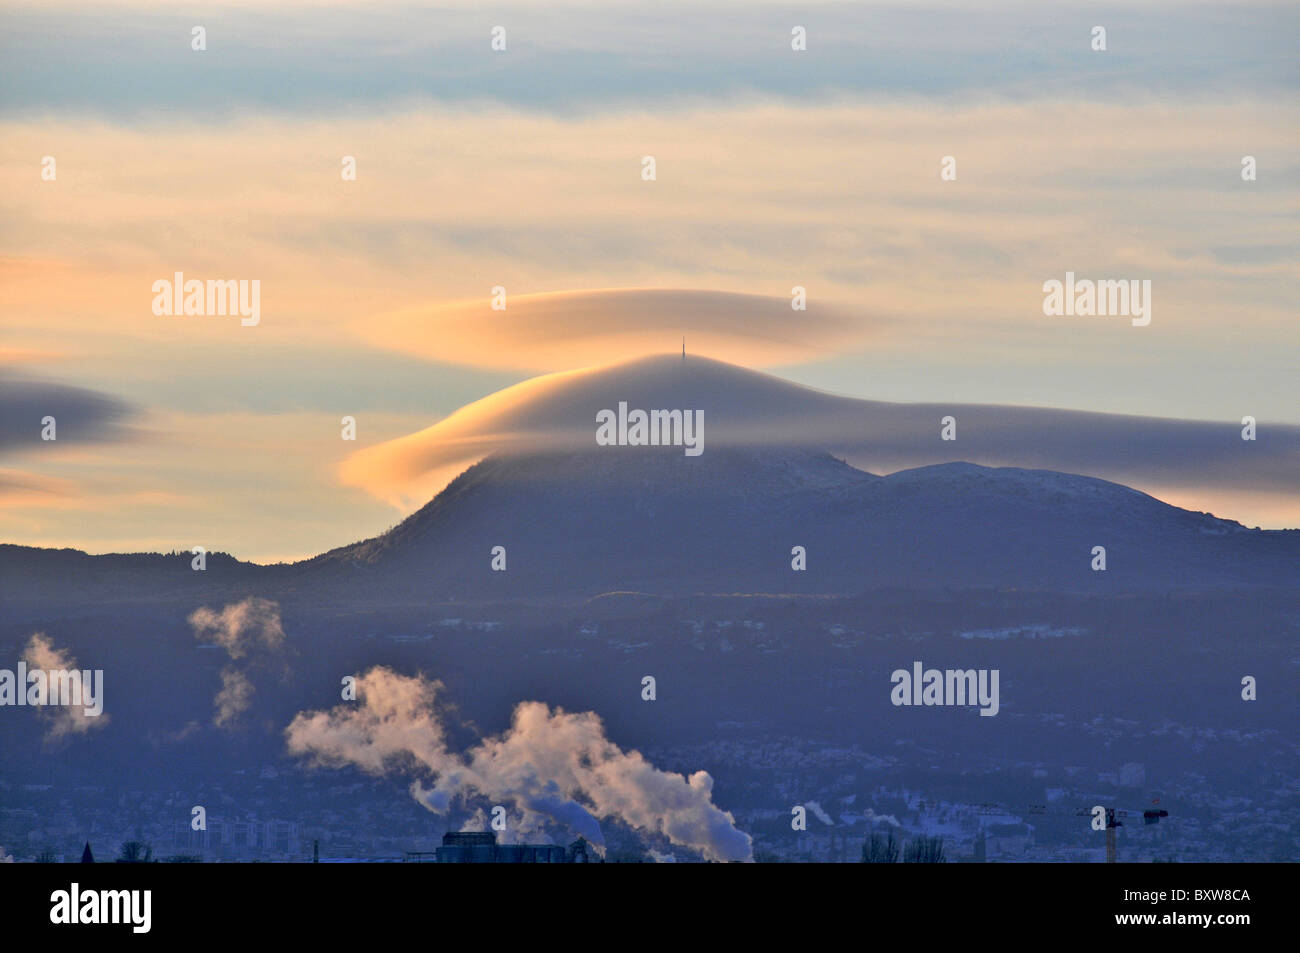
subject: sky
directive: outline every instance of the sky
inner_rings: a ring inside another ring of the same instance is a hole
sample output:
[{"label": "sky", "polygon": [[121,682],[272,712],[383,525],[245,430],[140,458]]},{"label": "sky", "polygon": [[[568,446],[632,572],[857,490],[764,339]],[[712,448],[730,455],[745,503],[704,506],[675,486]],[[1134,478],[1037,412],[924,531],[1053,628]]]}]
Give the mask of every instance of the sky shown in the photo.
[{"label": "sky", "polygon": [[[991,4],[978,14],[959,3],[522,3],[495,5],[149,5],[0,3],[0,541],[111,552],[205,547],[260,561],[300,558],[383,531],[419,501],[355,477],[357,455],[435,426],[459,408],[526,380],[681,347],[826,391],[872,401],[1009,405],[1215,422],[1235,432],[1248,414],[1262,429],[1300,426],[1300,327],[1296,326],[1300,7],[1283,3]],[[1043,314],[1043,283],[1066,276],[1151,280],[1151,321]],[[259,281],[260,317],[253,327],[230,315],[155,315],[153,283],[174,276]],[[1295,494],[1187,486],[1162,498],[1256,526],[1300,526]],[[59,421],[58,440],[38,439],[47,412]],[[357,419],[357,441],[340,439],[342,416]],[[789,309],[793,287],[806,288],[807,311]],[[794,27],[806,29],[806,50],[791,49]],[[1106,50],[1094,50],[1093,27],[1105,26]],[[506,311],[489,307],[496,288],[505,288]],[[1255,157],[1256,178],[1242,179],[1244,156]]]}]

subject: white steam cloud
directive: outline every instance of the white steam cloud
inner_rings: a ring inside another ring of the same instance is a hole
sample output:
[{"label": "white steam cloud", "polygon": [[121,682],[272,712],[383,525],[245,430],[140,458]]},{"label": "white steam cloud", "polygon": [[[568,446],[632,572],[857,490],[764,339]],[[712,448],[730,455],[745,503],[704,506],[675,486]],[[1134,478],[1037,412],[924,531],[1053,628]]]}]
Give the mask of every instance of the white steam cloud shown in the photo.
[{"label": "white steam cloud", "polygon": [[[247,660],[246,665],[264,664],[283,650],[285,639],[278,602],[250,596],[237,603],[228,604],[220,612],[204,607],[196,610],[187,618],[196,638],[222,647],[232,661]],[[221,672],[222,686],[214,698],[214,724],[219,727],[230,726],[251,706],[255,688],[245,671],[236,665],[227,665]]]},{"label": "white steam cloud", "polygon": [[197,638],[209,640],[225,649],[232,660],[237,660],[261,650],[276,651],[283,645],[285,637],[280,618],[279,607],[277,602],[250,596],[240,602],[227,605],[219,612],[203,607],[193,612],[188,620]]},{"label": "white steam cloud", "polygon": [[68,651],[54,648],[52,641],[42,633],[34,633],[22,655],[30,671],[43,670],[48,685],[47,694],[52,698],[54,694],[55,673],[75,673],[80,686],[81,704],[46,704],[38,709],[48,725],[46,740],[55,740],[71,735],[88,733],[92,728],[102,727],[110,720],[102,711],[102,676],[98,684],[99,697],[92,702],[89,694],[96,684],[93,672],[80,672],[76,660]]},{"label": "white steam cloud", "polygon": [[221,672],[222,686],[214,698],[214,707],[216,711],[214,718],[214,724],[220,727],[233,723],[238,717],[251,706],[251,702],[255,689],[251,682],[244,673],[232,667],[227,667]]},{"label": "white steam cloud", "polygon": [[752,837],[736,829],[733,816],[711,803],[713,779],[705,770],[686,776],[658,770],[637,751],[624,751],[605,737],[603,723],[595,713],[570,713],[533,700],[517,705],[510,729],[460,754],[449,750],[438,708],[439,682],[402,675],[378,666],[358,678],[358,702],[339,705],[331,711],[300,712],[286,730],[289,750],[319,766],[354,765],[371,774],[405,773],[413,776],[411,795],[431,812],[446,813],[455,803],[477,798],[513,806],[526,830],[546,820],[562,825],[603,848],[600,819],[613,817],[640,831],[661,835],[676,845],[697,851],[709,860],[751,861]]},{"label": "white steam cloud", "polygon": [[807,800],[804,805],[823,823],[829,826],[834,826],[834,822],[830,815],[825,811],[818,801],[812,800]]}]

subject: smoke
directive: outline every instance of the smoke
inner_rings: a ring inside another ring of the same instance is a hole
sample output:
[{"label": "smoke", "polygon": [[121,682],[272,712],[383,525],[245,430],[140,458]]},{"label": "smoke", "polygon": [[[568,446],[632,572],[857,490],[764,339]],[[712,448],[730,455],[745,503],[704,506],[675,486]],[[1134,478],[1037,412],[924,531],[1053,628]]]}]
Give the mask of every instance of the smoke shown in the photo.
[{"label": "smoke", "polygon": [[213,722],[217,727],[232,726],[251,705],[255,689],[247,673],[248,668],[279,664],[281,675],[286,672],[279,658],[286,640],[281,621],[278,603],[257,597],[249,597],[237,603],[228,604],[219,612],[202,606],[187,617],[196,638],[223,647],[232,662],[243,661],[245,666],[227,665],[221,672],[222,686],[213,699],[215,712]]},{"label": "smoke", "polygon": [[821,821],[828,826],[834,826],[834,822],[831,817],[822,807],[818,801],[812,800],[808,800],[804,802],[806,807]]},{"label": "smoke", "polygon": [[440,814],[474,798],[512,807],[522,829],[535,829],[544,822],[561,825],[603,848],[600,820],[612,817],[644,833],[666,837],[671,843],[697,851],[709,860],[752,860],[752,838],[735,828],[733,816],[712,804],[712,777],[702,770],[688,777],[654,768],[638,751],[624,751],[605,737],[603,723],[595,713],[572,713],[531,700],[517,705],[510,728],[460,753],[450,751],[438,704],[443,684],[377,667],[358,677],[358,702],[338,705],[332,711],[300,712],[285,731],[290,751],[317,766],[353,765],[371,774],[412,774],[411,795],[426,808]]},{"label": "smoke", "polygon": [[222,687],[214,698],[215,715],[213,723],[219,727],[232,723],[245,711],[250,707],[254,686],[242,672],[232,667],[226,667],[221,673]]},{"label": "smoke", "polygon": [[867,809],[862,817],[870,824],[878,822],[886,823],[894,827],[901,827],[900,823],[894,815],[877,814],[871,809]]},{"label": "smoke", "polygon": [[285,636],[281,623],[278,603],[255,597],[249,597],[240,602],[228,605],[219,612],[203,607],[194,611],[188,619],[196,638],[209,640],[225,649],[233,661],[262,650],[275,653],[283,646]]},{"label": "smoke", "polygon": [[[79,672],[76,660],[68,651],[55,649],[51,640],[42,633],[34,633],[22,655],[30,671],[39,670],[44,671],[48,685],[47,700],[55,703],[53,673],[76,673],[80,684],[82,704],[45,704],[39,710],[48,725],[46,740],[57,740],[69,735],[87,733],[93,728],[103,727],[110,719],[103,712],[102,677],[96,682],[94,672]],[[100,696],[92,702],[88,693],[96,690]],[[97,708],[100,713],[92,714]]]},{"label": "smoke", "polygon": [[[511,820],[502,830],[496,830],[492,824],[492,819],[481,806],[475,808],[472,814],[460,824],[460,830],[470,832],[494,832],[499,844],[554,844],[552,833],[554,821],[548,816],[540,814],[526,815],[522,814]],[[419,782],[413,782],[411,792],[412,796],[419,800],[420,787]],[[603,850],[602,844],[597,843],[593,845],[598,851]]]}]

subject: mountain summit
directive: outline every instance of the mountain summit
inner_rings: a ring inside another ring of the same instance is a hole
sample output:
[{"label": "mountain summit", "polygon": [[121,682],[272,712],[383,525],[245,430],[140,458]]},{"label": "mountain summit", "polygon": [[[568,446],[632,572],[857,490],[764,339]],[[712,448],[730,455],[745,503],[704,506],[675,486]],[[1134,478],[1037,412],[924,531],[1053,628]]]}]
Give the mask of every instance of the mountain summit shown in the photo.
[{"label": "mountain summit", "polygon": [[[333,601],[387,599],[411,602],[581,600],[618,590],[673,596],[713,593],[849,595],[887,587],[934,589],[989,587],[1093,592],[1253,586],[1296,586],[1300,581],[1300,531],[1249,531],[1238,523],[1180,509],[1103,476],[1119,471],[1179,482],[1193,469],[1210,485],[1293,483],[1299,433],[1273,427],[1269,444],[1247,445],[1221,424],[990,405],[893,404],[840,397],[709,358],[672,354],[527,380],[465,407],[424,431],[360,451],[344,473],[409,495],[439,469],[447,471],[419,508],[389,532],[290,566],[261,567],[218,557],[198,574],[180,557],[104,556],[0,546],[0,596],[23,603],[72,595],[133,599],[154,590],[189,599],[214,588]],[[669,439],[689,418],[697,428],[695,444]],[[951,418],[956,440],[943,439],[940,425]],[[657,441],[634,429],[649,420]]]},{"label": "mountain summit", "polygon": [[[669,447],[592,447],[584,451],[494,456],[471,467],[424,507],[382,536],[326,553],[299,566],[303,571],[341,573],[378,591],[427,592],[429,599],[507,600],[588,597],[614,590],[678,596],[698,593],[851,594],[882,587],[939,588],[982,586],[1087,591],[1282,583],[1300,578],[1300,533],[1250,530],[1229,521],[1181,510],[1117,483],[1060,473],[955,463],[905,470],[883,477],[864,472],[824,452],[785,448],[719,447],[692,459]],[[504,547],[506,569],[495,572],[490,565],[494,547]],[[1107,548],[1106,570],[1092,570],[1095,546]],[[795,570],[796,547],[804,548],[807,569]]]},{"label": "mountain summit", "polygon": [[[1252,530],[1208,514],[1186,511],[1114,482],[1049,471],[946,463],[876,476],[824,452],[780,447],[711,447],[697,458],[672,447],[591,447],[586,450],[491,456],[467,469],[428,503],[388,532],[290,566],[258,566],[210,556],[207,573],[190,572],[188,556],[121,556],[0,546],[0,600],[7,604],[213,597],[218,589],[231,599],[250,593],[322,603],[570,602],[625,591],[672,597],[700,594],[852,595],[884,588],[943,590],[986,587],[1096,593],[1296,585],[1300,580],[1300,532]],[[1092,569],[1098,545],[1106,549],[1106,570]],[[505,571],[492,569],[498,546],[503,550]],[[800,546],[806,569],[794,569]]]},{"label": "mountain summit", "polygon": [[702,423],[705,456],[720,448],[756,448],[825,451],[839,455],[863,471],[883,473],[954,462],[1082,474],[1136,487],[1179,490],[1183,499],[1202,497],[1202,508],[1220,510],[1219,501],[1258,494],[1275,501],[1300,492],[1300,427],[1268,423],[1255,441],[1242,441],[1239,427],[1231,421],[1194,421],[1019,406],[947,403],[894,403],[834,395],[760,372],[700,356],[669,354],[532,378],[474,402],[421,431],[357,451],[342,464],[342,479],[398,504],[408,512],[427,501],[467,467],[487,457],[583,452],[609,440],[599,423],[641,411],[675,411]]}]

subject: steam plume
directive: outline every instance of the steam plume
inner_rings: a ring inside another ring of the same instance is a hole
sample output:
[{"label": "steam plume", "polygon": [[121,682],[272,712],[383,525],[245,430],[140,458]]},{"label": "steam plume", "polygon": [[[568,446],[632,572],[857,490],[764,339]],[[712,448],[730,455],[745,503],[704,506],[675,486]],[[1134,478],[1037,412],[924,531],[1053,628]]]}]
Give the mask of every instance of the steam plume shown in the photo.
[{"label": "steam plume", "polygon": [[319,766],[354,765],[371,774],[412,774],[411,795],[431,812],[446,813],[455,803],[478,799],[512,806],[526,826],[547,819],[580,834],[599,847],[604,845],[599,820],[613,817],[642,832],[662,835],[674,844],[697,851],[709,860],[752,860],[752,838],[734,827],[734,817],[711,803],[713,778],[702,770],[688,777],[657,769],[635,751],[625,751],[607,739],[597,714],[567,712],[533,700],[517,705],[510,728],[501,735],[487,738],[462,754],[447,750],[446,732],[437,707],[442,684],[377,667],[358,677],[358,701],[325,711],[299,713],[286,730],[289,750]]},{"label": "steam plume", "polygon": [[[248,660],[245,665],[264,665],[282,651],[285,641],[278,603],[257,597],[249,597],[237,603],[228,604],[219,612],[203,606],[196,610],[187,618],[197,639],[208,640],[222,647],[232,661]],[[214,724],[219,727],[232,725],[251,705],[255,689],[244,668],[231,664],[221,671],[222,686],[214,698]]]},{"label": "steam plume", "polygon": [[[51,640],[42,633],[35,633],[31,637],[22,657],[30,671],[43,670],[49,680],[52,673],[63,672],[76,673],[81,685],[83,702],[91,688],[89,674],[78,671],[76,659],[68,651],[55,649]],[[48,704],[38,710],[48,723],[47,739],[56,740],[68,735],[90,732],[91,728],[102,727],[109,720],[106,714],[91,714],[89,705],[70,705]],[[26,691],[27,686],[20,686],[20,690]],[[98,705],[102,709],[102,697]]]}]

